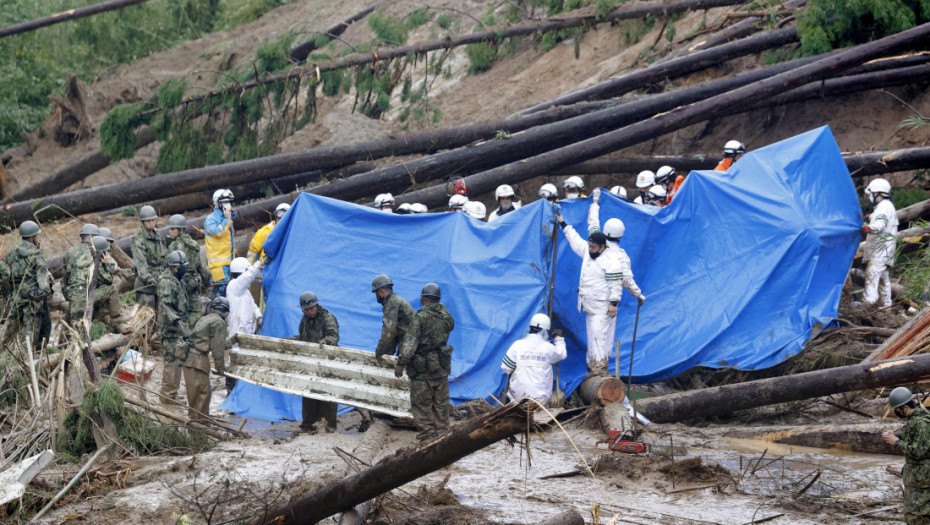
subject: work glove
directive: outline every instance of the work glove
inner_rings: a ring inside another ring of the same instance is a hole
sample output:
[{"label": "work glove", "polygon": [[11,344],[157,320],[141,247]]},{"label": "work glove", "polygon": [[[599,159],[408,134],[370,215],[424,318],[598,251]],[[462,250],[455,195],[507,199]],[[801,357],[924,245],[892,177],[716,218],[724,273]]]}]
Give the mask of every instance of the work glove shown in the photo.
[{"label": "work glove", "polygon": [[866,224],[863,224],[861,227],[861,233],[864,235],[868,235],[870,232],[870,226]]},{"label": "work glove", "polygon": [[396,378],[401,378],[403,375],[405,366],[401,364],[397,364],[394,369],[394,374]]},{"label": "work glove", "polygon": [[593,202],[597,203],[598,201],[599,203],[599,199],[601,192],[601,191],[600,187],[597,187],[593,189],[592,194]]},{"label": "work glove", "polygon": [[40,288],[36,287],[31,289],[30,294],[31,298],[35,300],[40,300],[45,298],[48,293]]},{"label": "work glove", "polygon": [[644,304],[646,300],[646,296],[641,294],[638,298],[638,302],[640,306],[641,305]]}]

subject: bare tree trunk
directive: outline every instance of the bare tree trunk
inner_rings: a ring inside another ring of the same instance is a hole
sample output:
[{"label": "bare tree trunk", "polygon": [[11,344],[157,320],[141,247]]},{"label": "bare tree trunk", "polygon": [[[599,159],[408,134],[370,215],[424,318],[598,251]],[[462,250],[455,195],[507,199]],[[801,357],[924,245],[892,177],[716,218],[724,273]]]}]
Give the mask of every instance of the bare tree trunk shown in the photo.
[{"label": "bare tree trunk", "polygon": [[[327,42],[343,34],[351,24],[364,18],[378,7],[382,2],[378,1],[344,20],[333,25],[321,32],[323,36],[328,37]],[[317,38],[311,38],[292,47],[290,53],[291,59],[297,62],[303,62],[311,52],[317,49]]]},{"label": "bare tree trunk", "polygon": [[0,38],[32,31],[44,27],[64,22],[78,19],[109,11],[121,9],[130,6],[143,3],[149,0],[110,0],[101,3],[79,8],[73,9],[30,21],[8,26],[4,28],[0,28]]}]

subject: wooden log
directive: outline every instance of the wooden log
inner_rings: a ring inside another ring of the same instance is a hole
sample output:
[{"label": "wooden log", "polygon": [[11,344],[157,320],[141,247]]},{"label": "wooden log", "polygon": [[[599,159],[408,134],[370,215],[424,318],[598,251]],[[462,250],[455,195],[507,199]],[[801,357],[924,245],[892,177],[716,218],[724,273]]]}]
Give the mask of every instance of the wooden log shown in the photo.
[{"label": "wooden log", "polygon": [[660,423],[680,421],[685,419],[728,415],[738,410],[847,392],[907,383],[930,375],[930,354],[853,365],[766,379],[647,398],[638,401],[637,407],[647,418]]},{"label": "wooden log", "polygon": [[599,375],[585,378],[582,382],[579,388],[579,392],[582,398],[586,403],[591,404],[597,403],[601,405],[605,405],[622,401],[625,397],[625,387],[622,381],[614,376],[605,376]]},{"label": "wooden log", "polygon": [[625,406],[622,403],[617,402],[604,405],[599,414],[599,419],[604,431],[615,430],[619,430],[622,432],[633,431],[635,427],[634,423]]},{"label": "wooden log", "polygon": [[[900,222],[909,222],[915,219],[930,215],[930,199],[913,204],[913,205],[897,210],[897,215]],[[906,155],[912,158],[914,164],[921,162],[926,163],[926,160],[921,161],[917,161],[916,157],[924,155],[930,155],[930,148],[913,148],[920,151],[913,151],[907,154],[900,150],[896,150],[902,153],[891,158],[891,155],[883,156],[879,162],[884,165],[886,164],[891,165],[903,163],[910,166],[904,158]],[[915,167],[908,169],[919,169]]]},{"label": "wooden log", "polygon": [[875,361],[879,355],[883,354],[887,347],[906,334],[908,338],[912,337],[917,334],[911,330],[914,324],[921,320],[930,318],[927,314],[930,313],[930,307],[925,307],[903,325],[877,348],[861,361],[868,362]]},{"label": "wooden log", "polygon": [[404,449],[361,472],[320,488],[309,494],[297,497],[290,502],[274,509],[254,522],[280,525],[317,523],[327,517],[356,505],[455,462],[463,457],[511,436],[527,431],[527,404],[524,402],[502,406],[482,416],[470,420],[452,432],[429,443]]},{"label": "wooden log", "polygon": [[865,453],[901,455],[900,450],[884,442],[880,435],[894,422],[886,422],[847,425],[784,426],[728,431],[724,433],[725,437],[760,440],[775,443],[827,449],[834,449]]},{"label": "wooden log", "polygon": [[32,31],[44,27],[64,22],[78,19],[109,11],[117,10],[126,7],[146,2],[147,0],[110,0],[105,2],[61,12],[45,17],[5,27],[0,29],[0,38]]},{"label": "wooden log", "polygon": [[574,509],[569,509],[559,514],[543,520],[537,523],[537,525],[584,525],[584,519],[578,511]]},{"label": "wooden log", "polygon": [[[352,15],[319,33],[328,38],[327,43],[333,39],[343,34],[351,24],[364,18],[383,2],[379,1]],[[308,55],[312,52],[317,49],[317,38],[312,38],[292,46],[290,53],[291,59],[299,63],[305,61]]]}]

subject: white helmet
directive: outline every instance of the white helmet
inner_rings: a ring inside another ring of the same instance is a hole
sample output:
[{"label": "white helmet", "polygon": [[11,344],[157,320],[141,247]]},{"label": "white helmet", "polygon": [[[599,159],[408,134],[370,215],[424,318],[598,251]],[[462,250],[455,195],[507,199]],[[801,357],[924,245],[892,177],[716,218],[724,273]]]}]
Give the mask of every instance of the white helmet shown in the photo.
[{"label": "white helmet", "polygon": [[461,210],[465,204],[469,201],[468,197],[460,194],[456,194],[451,196],[449,200],[448,207],[451,210]]},{"label": "white helmet", "polygon": [[495,192],[495,199],[499,200],[500,198],[505,197],[514,197],[515,193],[513,189],[510,185],[504,184],[499,186],[498,186]]},{"label": "white helmet", "polygon": [[428,213],[428,209],[426,205],[421,203],[413,203],[410,205],[411,213],[416,214]]},{"label": "white helmet", "polygon": [[655,179],[656,183],[661,184],[665,182],[675,176],[676,172],[674,168],[666,165],[661,167],[656,171],[655,175]]},{"label": "white helmet", "polygon": [[473,201],[469,200],[468,202],[464,203],[462,210],[469,216],[479,220],[483,220],[486,216],[486,208],[484,204],[478,201]]},{"label": "white helmet", "polygon": [[238,257],[233,259],[230,265],[230,274],[240,274],[245,272],[249,267],[249,262],[246,258],[242,257]]},{"label": "white helmet", "polygon": [[212,200],[213,202],[214,208],[219,208],[221,202],[230,201],[234,200],[234,196],[231,190],[227,189],[219,189],[214,192]]},{"label": "white helmet", "polygon": [[667,191],[663,186],[659,185],[654,185],[646,192],[644,197],[644,201],[648,204],[652,201],[659,200],[664,200],[667,196]]},{"label": "white helmet", "polygon": [[574,189],[579,191],[583,189],[584,185],[583,180],[578,176],[571,176],[564,181],[562,185],[564,190],[570,190]]},{"label": "white helmet", "polygon": [[627,193],[626,189],[622,186],[617,185],[611,188],[610,193],[622,199],[627,200]]},{"label": "white helmet", "polygon": [[644,170],[639,173],[636,178],[636,188],[647,188],[655,184],[655,173],[648,170]]},{"label": "white helmet", "polygon": [[531,318],[530,327],[548,331],[550,328],[550,319],[546,314],[538,313]]},{"label": "white helmet", "polygon": [[733,155],[745,153],[745,145],[739,141],[733,140],[729,140],[724,146],[723,150],[726,155]]},{"label": "white helmet", "polygon": [[886,179],[882,178],[876,178],[871,181],[865,189],[866,195],[879,194],[890,194],[891,190],[890,183]]},{"label": "white helmet", "polygon": [[401,203],[397,208],[396,212],[399,214],[409,214],[413,213],[411,204],[409,203]]},{"label": "white helmet", "polygon": [[558,191],[555,185],[550,183],[546,183],[541,186],[537,193],[538,196],[545,199],[556,198],[558,197]]},{"label": "white helmet", "polygon": [[625,224],[618,218],[611,218],[604,223],[603,232],[608,238],[608,239],[616,242],[625,234]]},{"label": "white helmet", "polygon": [[393,205],[395,201],[391,193],[384,193],[377,196],[374,201],[374,206],[377,208],[381,208],[389,205]]},{"label": "white helmet", "polygon": [[276,207],[273,215],[276,220],[280,220],[289,209],[291,204],[285,203],[281,203]]}]

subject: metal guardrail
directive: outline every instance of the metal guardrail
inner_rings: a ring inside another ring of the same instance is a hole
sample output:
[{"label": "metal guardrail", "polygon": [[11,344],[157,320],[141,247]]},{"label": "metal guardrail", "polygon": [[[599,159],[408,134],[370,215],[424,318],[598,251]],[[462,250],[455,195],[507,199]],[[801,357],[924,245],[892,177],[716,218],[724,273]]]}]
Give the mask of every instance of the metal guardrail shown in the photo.
[{"label": "metal guardrail", "polygon": [[324,401],[334,402],[400,417],[411,417],[409,379],[405,376],[398,378],[394,377],[395,356],[386,356],[380,364],[372,352],[342,347],[316,344],[256,335],[237,334],[238,349],[231,350],[231,364],[227,370],[227,375],[273,390]]}]

